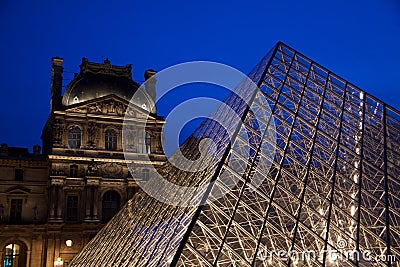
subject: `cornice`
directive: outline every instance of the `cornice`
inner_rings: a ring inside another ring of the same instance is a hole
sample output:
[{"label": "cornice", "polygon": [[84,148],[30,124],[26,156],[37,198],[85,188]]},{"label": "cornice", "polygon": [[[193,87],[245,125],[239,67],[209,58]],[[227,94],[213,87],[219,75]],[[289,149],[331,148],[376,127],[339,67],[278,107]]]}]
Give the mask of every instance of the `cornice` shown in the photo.
[{"label": "cornice", "polygon": [[98,158],[91,156],[92,157],[78,156],[54,155],[50,155],[48,156],[50,160],[65,160],[72,161],[70,160],[77,161],[86,161],[84,162],[91,161],[92,159],[96,162],[115,163],[131,164],[133,163],[136,164],[146,164],[161,165],[165,163],[165,160],[164,160],[160,158],[160,161],[140,160],[139,155],[144,156],[141,154],[134,154],[137,159],[129,160],[122,159],[102,158]]}]

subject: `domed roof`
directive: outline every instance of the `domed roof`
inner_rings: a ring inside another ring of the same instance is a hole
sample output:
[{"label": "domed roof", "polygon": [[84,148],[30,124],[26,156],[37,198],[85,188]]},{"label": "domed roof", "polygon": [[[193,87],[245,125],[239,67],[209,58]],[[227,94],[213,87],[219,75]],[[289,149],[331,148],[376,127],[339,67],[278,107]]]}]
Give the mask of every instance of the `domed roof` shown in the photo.
[{"label": "domed roof", "polygon": [[[131,65],[121,66],[117,66],[111,65],[109,60],[105,60],[104,64],[88,62],[87,58],[83,58],[82,61],[80,74],[75,76],[73,80],[69,84],[63,96],[62,105],[67,106],[83,102],[108,95],[113,94],[129,101],[140,86],[140,85],[132,80],[131,73]],[[141,107],[152,106],[152,98],[145,92],[135,95],[134,103]],[[140,99],[135,99],[139,97]]]}]

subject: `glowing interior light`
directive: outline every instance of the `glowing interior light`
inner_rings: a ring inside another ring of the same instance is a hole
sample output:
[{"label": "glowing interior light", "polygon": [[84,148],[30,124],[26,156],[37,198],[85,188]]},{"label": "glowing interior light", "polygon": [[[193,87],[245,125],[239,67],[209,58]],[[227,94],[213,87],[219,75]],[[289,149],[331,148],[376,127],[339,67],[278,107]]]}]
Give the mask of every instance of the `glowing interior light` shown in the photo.
[{"label": "glowing interior light", "polygon": [[62,257],[58,257],[56,261],[54,263],[55,266],[63,266],[63,262],[61,258]]},{"label": "glowing interior light", "polygon": [[359,176],[360,175],[356,174],[352,177],[354,178],[354,183],[358,183],[358,180]]},{"label": "glowing interior light", "polygon": [[321,208],[319,210],[320,215],[323,215],[324,210]]},{"label": "glowing interior light", "polygon": [[351,207],[351,215],[353,216],[354,215],[356,211],[356,208],[353,204]]},{"label": "glowing interior light", "polygon": [[[355,168],[358,168],[359,164],[359,162],[355,162],[354,165]],[[360,149],[358,148],[356,148],[356,153],[359,154]]]},{"label": "glowing interior light", "polygon": [[329,254],[329,261],[330,263],[334,263],[337,259],[337,257],[336,253],[332,253],[332,251],[330,251]]}]

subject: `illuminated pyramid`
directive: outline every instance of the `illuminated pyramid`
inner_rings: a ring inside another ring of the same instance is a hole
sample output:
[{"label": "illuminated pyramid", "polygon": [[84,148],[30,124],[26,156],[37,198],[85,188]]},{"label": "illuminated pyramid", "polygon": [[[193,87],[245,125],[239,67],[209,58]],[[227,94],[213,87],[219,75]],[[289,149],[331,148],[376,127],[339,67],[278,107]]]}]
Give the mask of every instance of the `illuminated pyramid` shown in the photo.
[{"label": "illuminated pyramid", "polygon": [[[211,119],[206,120],[189,138],[179,150],[189,159],[197,159],[200,154],[199,143],[206,137],[214,141],[213,156],[208,168],[195,172],[180,170],[168,163],[157,170],[171,182],[189,187],[210,184],[206,190],[199,191],[196,197],[207,201],[205,205],[198,206],[166,204],[140,191],[91,241],[69,266],[319,266],[399,266],[400,250],[400,112],[339,77],[282,43],[278,43],[248,76],[259,86],[260,90],[250,90],[243,84],[238,86],[238,94],[231,94],[224,102],[242,118],[243,123],[229,122],[235,134],[230,139],[225,128]],[[160,194],[175,195],[169,188],[160,188]],[[221,108],[214,113],[214,117],[223,117],[225,109]],[[227,192],[221,197],[215,197],[220,191]]]}]

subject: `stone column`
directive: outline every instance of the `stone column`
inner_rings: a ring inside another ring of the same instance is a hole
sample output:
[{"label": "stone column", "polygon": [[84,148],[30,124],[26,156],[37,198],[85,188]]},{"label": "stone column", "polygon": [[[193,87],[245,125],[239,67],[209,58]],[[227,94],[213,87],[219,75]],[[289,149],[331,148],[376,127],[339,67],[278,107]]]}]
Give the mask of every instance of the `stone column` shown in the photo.
[{"label": "stone column", "polygon": [[54,256],[55,252],[54,247],[55,246],[54,241],[54,234],[49,234],[47,237],[48,241],[47,242],[47,253],[46,262],[46,266],[54,266]]},{"label": "stone column", "polygon": [[98,220],[98,185],[93,185],[93,203],[92,201],[93,205],[93,218],[94,220]]},{"label": "stone column", "polygon": [[63,201],[64,197],[63,196],[63,190],[62,186],[57,186],[57,217],[58,219],[62,219],[63,215],[62,213]]},{"label": "stone column", "polygon": [[54,253],[54,259],[58,259],[56,258],[60,257],[61,240],[60,235],[58,234],[55,235]]},{"label": "stone column", "polygon": [[85,186],[86,194],[86,215],[85,220],[88,221],[97,221],[98,210],[97,209],[97,201],[98,191],[99,181],[100,177],[96,176],[86,176],[86,188]]},{"label": "stone column", "polygon": [[27,256],[26,261],[27,266],[31,266],[31,250],[27,250],[26,253]]},{"label": "stone column", "polygon": [[53,185],[51,185],[49,190],[50,192],[50,210],[49,219],[54,219],[55,217],[55,207],[56,209],[55,205],[56,201],[55,186]]},{"label": "stone column", "polygon": [[85,191],[86,196],[85,203],[86,203],[85,206],[86,206],[85,213],[85,220],[90,220],[91,218],[90,209],[91,211],[90,205],[91,207],[90,203],[91,201],[90,186],[86,186],[85,189],[86,193]]}]

